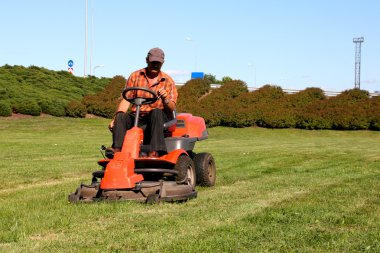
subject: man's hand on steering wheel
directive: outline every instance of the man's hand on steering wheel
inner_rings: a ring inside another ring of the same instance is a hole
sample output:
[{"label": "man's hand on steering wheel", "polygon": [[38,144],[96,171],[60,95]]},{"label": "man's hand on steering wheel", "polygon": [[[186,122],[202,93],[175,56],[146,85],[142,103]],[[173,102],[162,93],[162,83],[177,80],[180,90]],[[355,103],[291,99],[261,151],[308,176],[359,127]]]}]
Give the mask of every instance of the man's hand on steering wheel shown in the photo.
[{"label": "man's hand on steering wheel", "polygon": [[[122,94],[123,98],[129,102],[136,105],[140,105],[151,104],[157,101],[158,97],[156,93],[154,91],[144,87],[129,87],[125,89]],[[151,95],[151,97],[137,97],[131,98],[127,97],[127,93],[131,91],[142,91]]]}]

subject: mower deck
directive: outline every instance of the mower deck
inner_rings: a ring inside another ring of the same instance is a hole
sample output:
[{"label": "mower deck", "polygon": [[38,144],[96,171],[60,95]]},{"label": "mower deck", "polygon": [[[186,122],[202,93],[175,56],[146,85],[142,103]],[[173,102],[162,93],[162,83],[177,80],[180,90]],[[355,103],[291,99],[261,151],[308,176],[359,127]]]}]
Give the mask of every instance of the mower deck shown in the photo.
[{"label": "mower deck", "polygon": [[75,192],[69,195],[69,200],[71,203],[82,202],[91,202],[101,200],[107,200],[111,201],[116,200],[131,200],[148,203],[157,203],[162,201],[167,202],[174,202],[185,201],[196,197],[197,193],[192,185],[188,184],[178,184],[174,181],[164,181],[143,181],[137,184],[135,188],[122,190],[123,189],[111,190],[103,190],[99,188],[99,183],[95,183],[88,185],[83,184],[77,188]]}]

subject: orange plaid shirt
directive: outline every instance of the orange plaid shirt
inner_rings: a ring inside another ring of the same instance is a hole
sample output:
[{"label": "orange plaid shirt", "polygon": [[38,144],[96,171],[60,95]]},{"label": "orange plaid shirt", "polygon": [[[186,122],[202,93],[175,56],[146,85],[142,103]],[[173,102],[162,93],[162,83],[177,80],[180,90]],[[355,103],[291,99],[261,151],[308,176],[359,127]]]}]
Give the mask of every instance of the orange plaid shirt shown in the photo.
[{"label": "orange plaid shirt", "polygon": [[[153,84],[149,84],[148,78],[146,74],[146,68],[134,72],[131,74],[126,83],[126,88],[131,87],[144,87],[153,90],[157,95],[158,90],[165,89],[168,95],[167,98],[176,104],[177,99],[178,95],[174,80],[168,75],[164,72],[160,71],[157,78],[157,82]],[[154,103],[140,106],[140,110],[142,114],[147,113],[153,109],[157,108],[160,109],[164,109],[164,105],[162,99],[160,98]],[[138,91],[134,92],[132,91],[125,94],[129,97],[153,97],[150,93],[142,91]],[[136,111],[136,107],[137,106],[133,105],[131,110],[134,112]]]}]

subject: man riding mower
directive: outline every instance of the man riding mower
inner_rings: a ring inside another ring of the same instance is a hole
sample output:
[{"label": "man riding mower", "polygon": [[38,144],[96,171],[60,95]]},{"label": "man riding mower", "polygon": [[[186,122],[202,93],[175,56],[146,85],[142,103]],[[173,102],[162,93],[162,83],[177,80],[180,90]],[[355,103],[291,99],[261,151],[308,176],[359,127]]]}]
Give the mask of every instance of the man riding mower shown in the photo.
[{"label": "man riding mower", "polygon": [[69,195],[69,201],[73,203],[78,201],[89,202],[99,200],[135,200],[148,203],[154,203],[162,201],[172,202],[189,200],[198,196],[194,186],[214,186],[216,177],[216,168],[214,159],[210,153],[195,154],[193,150],[196,142],[207,139],[208,135],[204,119],[187,113],[179,113],[177,116],[174,110],[171,119],[163,124],[164,134],[164,141],[167,149],[156,156],[146,156],[152,149],[150,145],[144,145],[144,125],[139,124],[141,106],[155,103],[159,97],[153,90],[143,87],[128,87],[122,93],[123,98],[136,107],[134,126],[126,132],[121,150],[114,152],[106,152],[105,157],[98,162],[102,169],[94,172],[90,185],[81,184],[74,193]]}]

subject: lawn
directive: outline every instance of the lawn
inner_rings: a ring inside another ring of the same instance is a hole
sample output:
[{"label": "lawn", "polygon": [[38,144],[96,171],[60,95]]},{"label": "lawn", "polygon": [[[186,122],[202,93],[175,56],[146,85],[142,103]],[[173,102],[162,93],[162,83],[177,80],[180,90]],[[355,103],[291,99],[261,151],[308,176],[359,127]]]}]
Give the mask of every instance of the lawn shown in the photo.
[{"label": "lawn", "polygon": [[2,155],[0,162],[1,183],[0,188],[0,252],[238,252],[380,252],[380,132],[371,131],[310,131],[295,129],[274,130],[258,128],[235,129],[218,127],[209,129],[210,139],[196,144],[196,152],[212,152],[217,164],[217,177],[216,186],[211,188],[198,188],[198,198],[181,204],[170,204],[148,205],[126,201],[122,202],[79,204],[69,204],[66,197],[82,182],[90,182],[92,171],[99,169],[96,162],[101,158],[99,146],[111,144],[111,136],[107,128],[108,119],[80,119],[45,117],[17,119],[0,118],[0,151]]}]

